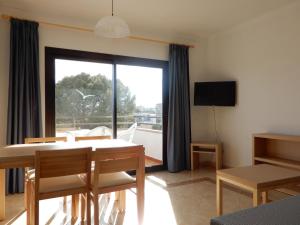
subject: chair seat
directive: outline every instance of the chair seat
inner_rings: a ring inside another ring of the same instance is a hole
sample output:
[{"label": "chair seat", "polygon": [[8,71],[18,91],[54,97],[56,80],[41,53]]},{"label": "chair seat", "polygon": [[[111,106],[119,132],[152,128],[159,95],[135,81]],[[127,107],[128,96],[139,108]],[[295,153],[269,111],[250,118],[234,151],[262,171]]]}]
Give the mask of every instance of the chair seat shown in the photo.
[{"label": "chair seat", "polygon": [[[71,175],[69,176],[65,176],[49,178],[41,178],[40,181],[39,192],[42,193],[47,193],[52,192],[61,191],[79,188],[87,186],[86,185],[86,183],[77,175]],[[30,180],[33,181],[34,181],[35,174],[34,173],[30,175]]]},{"label": "chair seat", "polygon": [[[99,174],[98,183],[97,187],[100,188],[104,188],[121,185],[136,183],[136,179],[130,176],[125,172],[116,172],[114,173]],[[94,185],[94,172],[92,172],[91,177],[91,183],[93,187]]]}]

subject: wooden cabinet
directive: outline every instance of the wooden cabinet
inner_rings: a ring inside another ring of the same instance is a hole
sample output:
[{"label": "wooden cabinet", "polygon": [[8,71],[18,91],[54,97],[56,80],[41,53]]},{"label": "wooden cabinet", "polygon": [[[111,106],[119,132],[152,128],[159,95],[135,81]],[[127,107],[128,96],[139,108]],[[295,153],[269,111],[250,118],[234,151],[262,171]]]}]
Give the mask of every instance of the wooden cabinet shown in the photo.
[{"label": "wooden cabinet", "polygon": [[265,134],[253,134],[253,164],[263,163],[267,163],[286,167],[300,170],[300,136],[295,136],[272,134],[267,133]]},{"label": "wooden cabinet", "polygon": [[[253,164],[265,163],[284,167],[293,169],[300,170],[300,136],[285,135],[277,134],[265,133],[260,134],[253,134]],[[282,191],[292,195],[300,193],[300,186],[296,186]]]},{"label": "wooden cabinet", "polygon": [[196,142],[198,143],[191,143],[190,148],[191,146],[191,170],[194,170],[199,167],[199,154],[215,154],[216,162],[216,168],[217,170],[222,168],[222,150],[221,143],[202,143]]}]

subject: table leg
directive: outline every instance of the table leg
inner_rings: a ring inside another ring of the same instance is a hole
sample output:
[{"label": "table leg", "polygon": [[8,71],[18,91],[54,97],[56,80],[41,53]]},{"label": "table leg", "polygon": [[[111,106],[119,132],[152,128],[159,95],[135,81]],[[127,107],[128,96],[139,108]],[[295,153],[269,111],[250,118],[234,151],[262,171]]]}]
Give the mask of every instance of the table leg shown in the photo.
[{"label": "table leg", "polygon": [[193,170],[199,169],[199,165],[200,163],[199,160],[200,162],[199,157],[200,155],[196,153],[193,153]]},{"label": "table leg", "polygon": [[216,197],[217,201],[217,215],[220,216],[222,215],[223,211],[223,192],[222,188],[223,184],[223,182],[217,175],[216,186],[217,194],[216,192],[217,198]]},{"label": "table leg", "polygon": [[0,221],[5,219],[5,169],[0,169]]},{"label": "table leg", "polygon": [[216,150],[215,156],[216,154],[216,168],[217,170],[222,169],[222,158],[223,158],[222,154],[222,150],[221,146],[217,146],[215,152]]},{"label": "table leg", "polygon": [[192,170],[196,169],[194,167],[194,160],[193,149],[193,145],[190,146],[191,162],[191,170]]},{"label": "table leg", "polygon": [[72,218],[76,218],[77,219],[79,215],[79,194],[74,194],[76,195],[72,195],[72,208],[71,215],[72,213]]},{"label": "table leg", "polygon": [[261,197],[260,192],[258,190],[254,190],[253,193],[253,207],[257,207],[260,203],[260,199]]},{"label": "table leg", "polygon": [[268,192],[266,191],[264,192],[262,192],[262,196],[263,204],[266,204],[268,201]]}]

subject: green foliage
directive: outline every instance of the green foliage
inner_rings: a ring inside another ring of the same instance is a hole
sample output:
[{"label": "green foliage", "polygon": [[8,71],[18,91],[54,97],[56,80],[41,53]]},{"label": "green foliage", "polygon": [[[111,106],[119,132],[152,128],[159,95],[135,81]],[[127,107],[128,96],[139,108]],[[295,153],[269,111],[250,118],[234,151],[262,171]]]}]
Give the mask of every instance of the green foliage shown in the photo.
[{"label": "green foliage", "polygon": [[152,127],[153,130],[162,130],[162,125],[160,124],[153,124]]},{"label": "green foliage", "polygon": [[[96,127],[92,123],[102,123],[102,125],[107,125],[111,124],[112,112],[112,81],[101,74],[94,76],[84,73],[80,74],[66,77],[56,84],[56,96],[55,100],[56,106],[56,112],[57,124],[61,123],[91,124],[91,127],[88,126],[84,128]],[[129,88],[124,85],[120,80],[117,80],[117,111],[118,115],[132,115],[136,109],[135,98],[130,92]]]}]

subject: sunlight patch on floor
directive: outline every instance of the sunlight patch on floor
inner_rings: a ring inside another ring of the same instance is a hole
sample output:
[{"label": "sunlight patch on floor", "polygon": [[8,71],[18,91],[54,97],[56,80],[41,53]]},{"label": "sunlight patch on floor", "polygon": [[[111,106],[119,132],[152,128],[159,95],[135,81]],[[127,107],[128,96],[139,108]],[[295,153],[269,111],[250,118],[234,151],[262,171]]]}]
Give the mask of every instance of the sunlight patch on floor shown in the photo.
[{"label": "sunlight patch on floor", "polygon": [[[166,190],[167,184],[160,178],[152,175],[147,177],[145,184],[145,220],[144,225],[177,225],[177,224],[170,197],[168,191]],[[137,225],[137,216],[136,189],[126,190],[126,208],[125,215],[119,212],[118,212],[115,199],[114,194],[111,194],[110,197],[100,197],[100,203],[103,207],[100,216],[100,221],[102,225]],[[40,201],[40,224],[54,225],[57,224],[71,224],[71,209],[70,205],[72,199],[68,196],[68,209],[66,215],[62,210],[62,198],[53,199]],[[26,224],[26,212],[24,212],[11,224],[16,225],[22,225]],[[92,205],[92,215],[93,213],[93,203]],[[78,220],[76,224],[81,224]]]},{"label": "sunlight patch on floor", "polygon": [[[61,224],[71,224],[71,211],[70,204],[68,204],[69,206],[67,209],[67,214],[64,213],[62,209],[62,202],[63,202],[62,198],[53,198],[55,199],[44,200],[40,201],[40,224],[54,225]],[[27,216],[27,215],[26,211],[25,211],[11,223],[8,224],[17,225],[22,225],[26,224]],[[72,198],[68,197],[68,202],[70,202]],[[79,224],[80,221],[75,221],[75,224]]]},{"label": "sunlight patch on floor", "polygon": [[167,187],[167,183],[163,180],[162,179],[157,177],[153,175],[149,175],[151,176],[147,176],[147,180],[154,182],[160,185],[161,185],[161,186],[166,188]]},{"label": "sunlight patch on floor", "polygon": [[162,184],[165,186],[167,184],[162,182],[164,181],[154,176],[150,177],[156,181],[156,182],[159,181],[159,185],[156,184],[147,180],[146,181],[146,193],[147,193],[146,197],[145,212],[146,212],[145,217],[145,225],[151,225],[155,224],[164,225],[168,224],[169,225],[177,225],[177,224],[171,200],[168,191],[161,187],[160,185]]}]

